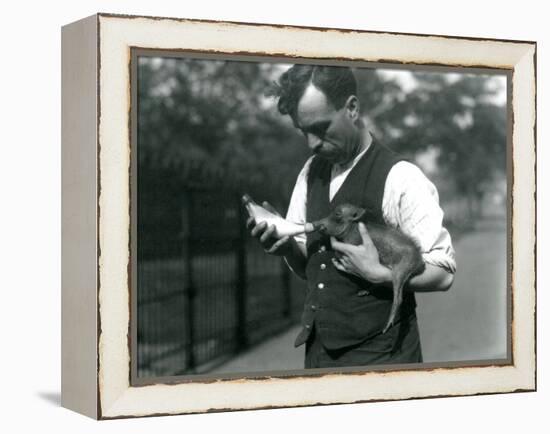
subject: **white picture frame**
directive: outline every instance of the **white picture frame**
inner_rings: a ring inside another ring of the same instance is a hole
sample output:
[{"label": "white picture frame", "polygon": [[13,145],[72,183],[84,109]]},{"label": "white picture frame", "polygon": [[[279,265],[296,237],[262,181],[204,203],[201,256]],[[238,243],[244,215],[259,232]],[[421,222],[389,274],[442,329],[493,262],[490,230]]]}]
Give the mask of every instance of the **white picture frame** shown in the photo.
[{"label": "white picture frame", "polygon": [[[536,389],[535,317],[536,309],[535,255],[536,233],[535,197],[536,153],[536,43],[527,41],[512,41],[252,24],[99,14],[63,27],[63,73],[62,142],[63,147],[62,334],[62,406],[97,419],[208,412],[213,411],[303,406],[308,405],[531,391]],[[325,61],[341,60],[425,67],[496,68],[511,72],[511,140],[509,152],[511,213],[510,276],[512,297],[511,360],[506,364],[479,366],[427,367],[423,369],[316,374],[287,377],[203,379],[133,386],[131,379],[131,273],[130,242],[131,232],[131,118],[131,52],[133,48],[218,54],[301,58]]]}]

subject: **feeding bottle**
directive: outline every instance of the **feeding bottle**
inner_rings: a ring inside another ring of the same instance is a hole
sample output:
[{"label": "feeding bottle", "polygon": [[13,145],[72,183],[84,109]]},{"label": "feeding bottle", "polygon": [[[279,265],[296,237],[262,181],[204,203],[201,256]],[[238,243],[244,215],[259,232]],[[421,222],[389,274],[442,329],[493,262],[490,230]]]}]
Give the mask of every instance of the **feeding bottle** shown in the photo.
[{"label": "feeding bottle", "polygon": [[275,225],[275,237],[279,239],[286,236],[292,236],[304,233],[313,232],[315,229],[312,223],[306,223],[302,225],[290,222],[268,210],[254,201],[247,193],[242,196],[242,201],[246,208],[249,214],[254,220],[257,225],[264,222],[268,225]]}]

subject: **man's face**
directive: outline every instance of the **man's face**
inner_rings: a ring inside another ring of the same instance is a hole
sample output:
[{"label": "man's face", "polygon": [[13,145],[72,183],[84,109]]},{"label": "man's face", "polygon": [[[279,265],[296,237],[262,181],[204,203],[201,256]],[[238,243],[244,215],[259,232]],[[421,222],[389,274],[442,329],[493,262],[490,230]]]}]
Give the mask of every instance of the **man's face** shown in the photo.
[{"label": "man's face", "polygon": [[312,152],[333,163],[343,164],[352,160],[357,154],[360,147],[360,131],[353,121],[351,114],[356,108],[356,98],[351,96],[345,106],[338,110],[327,100],[326,95],[311,83],[306,89],[303,96],[298,103],[295,122],[296,126],[302,131],[306,138],[309,147]]}]

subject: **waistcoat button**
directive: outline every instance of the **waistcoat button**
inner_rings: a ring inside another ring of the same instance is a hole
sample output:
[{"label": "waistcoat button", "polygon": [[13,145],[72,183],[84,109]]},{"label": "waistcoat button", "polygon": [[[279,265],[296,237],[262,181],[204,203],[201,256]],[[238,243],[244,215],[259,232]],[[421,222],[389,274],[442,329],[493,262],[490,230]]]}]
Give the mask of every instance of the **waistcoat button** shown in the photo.
[{"label": "waistcoat button", "polygon": [[320,266],[321,271],[322,270],[325,270],[326,268],[326,264],[322,263]]},{"label": "waistcoat button", "polygon": [[324,284],[322,283],[320,283],[317,285],[318,289],[323,289],[324,288]]}]

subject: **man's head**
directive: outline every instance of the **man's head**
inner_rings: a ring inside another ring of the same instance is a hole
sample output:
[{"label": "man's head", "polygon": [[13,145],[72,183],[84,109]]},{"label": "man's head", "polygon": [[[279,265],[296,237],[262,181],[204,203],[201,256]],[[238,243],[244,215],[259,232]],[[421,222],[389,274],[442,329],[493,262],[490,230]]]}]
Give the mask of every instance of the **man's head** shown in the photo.
[{"label": "man's head", "polygon": [[359,103],[356,96],[357,90],[356,80],[351,70],[345,67],[315,66],[309,65],[294,65],[282,75],[276,84],[274,94],[279,98],[278,107],[281,114],[287,114],[291,117],[296,128],[300,129],[307,139],[308,145],[313,152],[330,161],[343,164],[350,161],[356,155],[361,145],[361,135],[359,115]]}]

